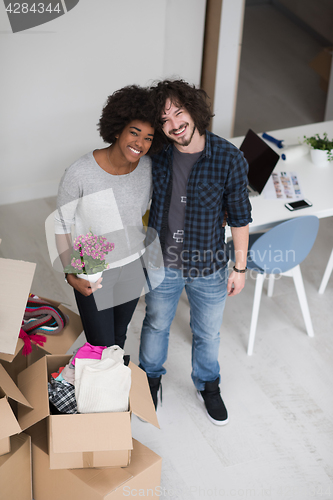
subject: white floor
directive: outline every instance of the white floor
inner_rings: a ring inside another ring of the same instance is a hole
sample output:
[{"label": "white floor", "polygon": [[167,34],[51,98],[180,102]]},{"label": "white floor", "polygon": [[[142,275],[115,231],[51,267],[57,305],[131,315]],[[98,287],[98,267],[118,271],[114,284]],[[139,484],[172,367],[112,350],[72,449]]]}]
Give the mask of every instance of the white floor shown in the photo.
[{"label": "white floor", "polygon": [[[309,500],[315,498],[327,500],[333,497],[333,348],[332,335],[333,275],[323,296],[318,294],[321,278],[333,244],[333,219],[321,219],[319,233],[313,249],[301,267],[316,337],[311,339],[306,334],[292,280],[286,277],[276,282],[273,299],[263,295],[253,357],[246,356],[246,349],[255,281],[249,278],[242,293],[238,296],[227,300],[221,332],[220,364],[222,394],[230,414],[230,421],[225,427],[217,427],[210,423],[196,397],[190,377],[191,333],[189,327],[189,310],[186,297],[182,295],[172,329],[167,367],[168,373],[163,378],[163,405],[158,408],[160,430],[134,417],[132,421],[133,436],[163,457],[162,478],[163,497],[184,500],[212,498],[231,499],[235,498]],[[0,224],[2,240],[0,251],[2,257],[27,260],[38,263],[32,289],[36,294],[65,302],[75,310],[75,304],[71,288],[63,282],[63,276],[50,269],[43,227],[46,217],[54,210],[55,198],[41,200],[0,207]],[[130,326],[126,351],[137,364],[140,332],[144,311],[144,302],[141,298]],[[83,336],[76,345],[85,342]]]},{"label": "white floor", "polygon": [[[163,380],[163,405],[158,408],[160,430],[133,417],[133,436],[163,457],[161,497],[181,500],[204,499],[240,499],[327,500],[333,498],[333,344],[332,339],[333,275],[323,296],[318,294],[318,289],[333,243],[333,219],[321,219],[319,234],[311,253],[301,267],[316,337],[310,339],[306,334],[292,280],[286,277],[276,283],[274,297],[263,295],[253,357],[246,356],[246,350],[254,287],[254,282],[249,277],[243,293],[227,300],[221,334],[220,362],[222,394],[230,414],[230,422],[225,427],[216,427],[209,422],[196,396],[190,377],[191,333],[189,327],[189,310],[186,296],[181,297],[176,318],[172,326],[167,373]],[[50,266],[44,234],[44,221],[55,208],[55,197],[0,207],[0,256],[37,262],[37,266],[32,291],[42,296],[65,302],[75,308],[72,290]],[[238,114],[239,133],[244,133],[245,128],[254,121],[259,130],[276,128],[316,121],[304,100],[289,123],[279,122],[281,97],[275,97],[278,108],[270,111],[271,123],[262,122],[258,105],[251,110],[244,105],[243,118]],[[144,301],[140,300],[130,327],[126,349],[132,360],[137,363],[140,331],[144,312]]]}]

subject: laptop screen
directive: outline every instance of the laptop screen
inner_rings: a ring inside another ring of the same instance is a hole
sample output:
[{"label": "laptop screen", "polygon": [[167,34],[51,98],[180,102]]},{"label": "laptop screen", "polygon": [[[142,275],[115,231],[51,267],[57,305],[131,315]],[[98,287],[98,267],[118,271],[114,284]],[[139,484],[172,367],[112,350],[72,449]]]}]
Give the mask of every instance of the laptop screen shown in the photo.
[{"label": "laptop screen", "polygon": [[267,182],[274,168],[280,157],[269,145],[254,132],[250,129],[249,129],[239,149],[242,151],[249,165],[248,180],[250,188],[256,191],[260,194]]}]

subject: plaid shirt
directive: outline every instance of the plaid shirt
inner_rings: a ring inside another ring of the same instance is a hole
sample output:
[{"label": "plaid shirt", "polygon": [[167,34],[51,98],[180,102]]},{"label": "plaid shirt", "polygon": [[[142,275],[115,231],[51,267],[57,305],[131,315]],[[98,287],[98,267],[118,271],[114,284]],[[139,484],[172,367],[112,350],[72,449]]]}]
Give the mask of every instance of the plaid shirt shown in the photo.
[{"label": "plaid shirt", "polygon": [[[182,268],[184,277],[196,277],[211,274],[225,265],[228,260],[224,250],[225,245],[224,240],[225,232],[222,226],[225,210],[228,214],[227,224],[232,227],[242,227],[251,222],[251,207],[248,196],[247,187],[248,181],[247,177],[248,165],[243,155],[234,145],[206,130],[205,147],[203,153],[192,169],[187,182],[187,195],[184,228],[184,235],[182,257],[183,264]],[[172,188],[173,147],[169,145],[158,154],[152,156],[153,164],[153,197],[150,210],[149,225],[158,232],[163,252],[165,245],[165,241],[168,225],[168,217]]]}]

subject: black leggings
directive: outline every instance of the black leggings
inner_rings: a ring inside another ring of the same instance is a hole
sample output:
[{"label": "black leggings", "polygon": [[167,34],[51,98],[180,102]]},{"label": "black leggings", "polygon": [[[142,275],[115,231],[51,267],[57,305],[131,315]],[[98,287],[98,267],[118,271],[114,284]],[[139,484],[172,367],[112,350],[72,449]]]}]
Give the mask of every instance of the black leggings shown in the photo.
[{"label": "black leggings", "polygon": [[95,291],[94,293],[87,297],[83,295],[74,289],[75,296],[87,341],[92,345],[107,346],[117,345],[122,348],[124,347],[128,325],[132,317],[145,283],[145,276],[139,259],[120,268],[108,270],[103,273],[102,288]]}]

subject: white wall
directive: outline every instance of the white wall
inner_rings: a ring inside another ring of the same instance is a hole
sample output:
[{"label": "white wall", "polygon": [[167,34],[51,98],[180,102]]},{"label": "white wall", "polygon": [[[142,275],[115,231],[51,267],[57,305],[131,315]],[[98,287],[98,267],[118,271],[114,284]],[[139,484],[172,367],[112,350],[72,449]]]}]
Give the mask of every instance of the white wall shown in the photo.
[{"label": "white wall", "polygon": [[1,117],[0,128],[1,146],[0,151],[1,171],[0,204],[4,204],[55,195],[63,171],[70,163],[89,150],[103,146],[96,127],[104,103],[108,95],[122,86],[134,83],[142,85],[150,84],[153,80],[176,76],[198,85],[200,81],[205,8],[206,0],[80,0],[77,6],[66,14],[53,21],[35,28],[13,34],[2,1],[0,5],[0,58],[1,76],[0,99]]},{"label": "white wall", "polygon": [[229,139],[233,136],[238,84],[239,69],[244,18],[245,0],[223,0],[222,5],[220,31],[216,73],[214,107],[214,111],[215,115],[212,122],[212,131],[218,135]]},{"label": "white wall", "polygon": [[202,61],[204,29],[205,22],[206,0],[167,0],[167,4],[165,25],[164,68],[163,66],[164,75],[177,77],[181,76],[186,80],[200,86]]}]

